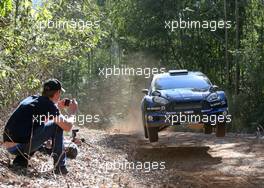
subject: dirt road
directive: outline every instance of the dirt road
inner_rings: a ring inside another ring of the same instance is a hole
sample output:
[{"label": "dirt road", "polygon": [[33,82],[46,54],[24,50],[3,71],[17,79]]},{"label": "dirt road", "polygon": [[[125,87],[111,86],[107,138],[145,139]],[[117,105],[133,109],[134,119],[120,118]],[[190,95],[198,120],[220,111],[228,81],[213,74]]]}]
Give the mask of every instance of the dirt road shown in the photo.
[{"label": "dirt road", "polygon": [[49,156],[45,156],[39,153],[34,156],[30,162],[32,168],[29,169],[27,174],[19,171],[12,171],[8,166],[10,156],[3,151],[0,166],[1,173],[0,176],[1,187],[20,187],[18,186],[43,187],[226,187],[264,187],[264,142],[258,141],[251,135],[240,135],[228,134],[225,139],[219,139],[212,135],[205,135],[201,133],[172,132],[166,131],[160,133],[160,139],[159,143],[151,144],[140,135],[135,133],[126,133],[119,130],[109,131],[82,129],[80,136],[84,138],[88,144],[83,144],[80,148],[80,153],[76,160],[69,160],[68,164],[70,173],[67,177],[59,177],[51,173],[52,161]]}]

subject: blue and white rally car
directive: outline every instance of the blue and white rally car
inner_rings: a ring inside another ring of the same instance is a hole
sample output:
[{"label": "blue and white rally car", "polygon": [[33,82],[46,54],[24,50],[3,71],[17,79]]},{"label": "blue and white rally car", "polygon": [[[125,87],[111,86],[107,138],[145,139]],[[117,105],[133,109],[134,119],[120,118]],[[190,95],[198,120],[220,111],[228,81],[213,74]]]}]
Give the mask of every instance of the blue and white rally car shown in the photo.
[{"label": "blue and white rally car", "polygon": [[224,137],[226,132],[226,123],[231,122],[231,117],[228,113],[228,109],[227,98],[224,91],[219,91],[217,86],[213,85],[207,77],[202,72],[192,72],[185,70],[172,70],[165,73],[154,75],[149,89],[141,90],[145,95],[142,100],[141,104],[143,125],[146,139],[148,137],[150,142],[154,142],[158,141],[158,132],[166,127],[181,124],[203,124],[205,134],[211,134],[215,128],[217,137]]}]

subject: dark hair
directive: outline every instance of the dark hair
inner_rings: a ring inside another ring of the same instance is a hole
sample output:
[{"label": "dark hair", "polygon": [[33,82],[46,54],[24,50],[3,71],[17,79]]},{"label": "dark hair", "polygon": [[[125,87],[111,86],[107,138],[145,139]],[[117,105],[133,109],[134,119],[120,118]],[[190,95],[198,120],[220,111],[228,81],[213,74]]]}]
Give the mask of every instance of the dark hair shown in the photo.
[{"label": "dark hair", "polygon": [[54,94],[58,91],[64,91],[64,89],[63,89],[60,81],[56,79],[52,78],[54,79],[50,79],[44,82],[43,87],[42,96],[44,96],[50,98],[54,97]]},{"label": "dark hair", "polygon": [[50,98],[54,97],[55,93],[60,90],[50,90],[52,91],[43,90],[42,95],[43,96]]}]

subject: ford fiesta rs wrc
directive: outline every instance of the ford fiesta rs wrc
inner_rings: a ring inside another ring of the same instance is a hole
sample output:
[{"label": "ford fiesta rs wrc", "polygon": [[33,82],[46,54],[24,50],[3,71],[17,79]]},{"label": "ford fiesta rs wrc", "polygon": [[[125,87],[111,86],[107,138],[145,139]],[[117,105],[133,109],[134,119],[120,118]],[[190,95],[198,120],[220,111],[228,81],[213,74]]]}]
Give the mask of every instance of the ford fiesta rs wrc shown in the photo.
[{"label": "ford fiesta rs wrc", "polygon": [[228,113],[228,107],[227,98],[225,92],[220,90],[217,86],[212,84],[208,78],[202,72],[193,72],[185,70],[170,70],[169,72],[154,75],[148,90],[144,88],[142,91],[145,95],[142,100],[141,104],[142,114],[142,118],[145,136],[150,142],[154,142],[158,141],[158,132],[169,126],[176,126],[180,124],[198,124],[203,125],[204,133],[207,134],[211,134],[215,130],[217,137],[224,137],[226,132],[226,123],[231,121],[230,116]]}]

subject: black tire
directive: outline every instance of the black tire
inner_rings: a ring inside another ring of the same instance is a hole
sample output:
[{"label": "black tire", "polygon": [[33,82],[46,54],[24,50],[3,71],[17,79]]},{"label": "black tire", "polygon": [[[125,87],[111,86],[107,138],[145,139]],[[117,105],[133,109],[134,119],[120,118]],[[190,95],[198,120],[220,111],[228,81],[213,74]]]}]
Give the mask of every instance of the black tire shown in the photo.
[{"label": "black tire", "polygon": [[149,127],[147,128],[148,132],[149,141],[152,142],[157,142],[158,140],[158,132],[159,128],[157,127]]},{"label": "black tire", "polygon": [[148,138],[148,132],[145,124],[144,127],[144,134],[145,138]]},{"label": "black tire", "polygon": [[144,130],[144,134],[145,138],[148,138],[148,132],[146,126],[145,114],[143,112],[142,114],[142,122]]},{"label": "black tire", "polygon": [[218,123],[216,127],[216,137],[225,137],[226,131],[226,127],[225,123]]},{"label": "black tire", "polygon": [[204,134],[211,134],[213,131],[213,126],[210,124],[204,124]]}]

